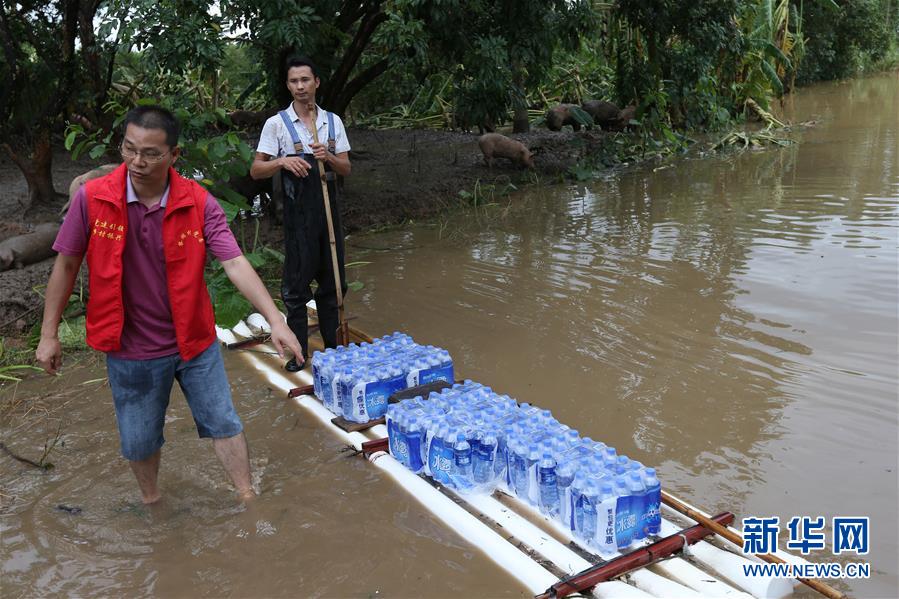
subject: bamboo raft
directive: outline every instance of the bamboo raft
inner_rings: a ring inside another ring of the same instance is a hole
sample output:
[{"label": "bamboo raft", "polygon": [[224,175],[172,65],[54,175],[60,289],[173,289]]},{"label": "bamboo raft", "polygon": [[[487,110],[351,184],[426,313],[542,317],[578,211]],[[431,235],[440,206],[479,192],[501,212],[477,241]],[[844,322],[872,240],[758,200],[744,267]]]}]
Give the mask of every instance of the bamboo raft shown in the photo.
[{"label": "bamboo raft", "polygon": [[[386,425],[372,422],[368,427],[346,427],[313,395],[311,367],[296,373],[286,373],[275,353],[240,352],[242,356],[273,388],[277,388],[368,461],[386,473],[448,527],[467,540],[537,597],[564,597],[578,592],[602,598],[694,598],[709,597],[735,599],[780,599],[792,595],[795,586],[804,583],[828,597],[844,597],[841,593],[815,580],[746,576],[743,566],[766,562],[809,563],[800,557],[780,551],[768,556],[744,555],[737,546],[740,532],[728,526],[735,517],[727,511],[714,517],[663,491],[662,524],[659,540],[607,561],[578,545],[570,530],[518,499],[499,490],[490,495],[460,495],[425,476],[412,473],[388,453]],[[262,316],[255,314],[228,331],[217,327],[218,338],[228,349],[240,349],[265,344],[269,328]],[[368,334],[349,326],[349,342],[372,341]],[[310,338],[310,352],[322,348]],[[314,317],[314,302],[310,302],[310,314]]]}]

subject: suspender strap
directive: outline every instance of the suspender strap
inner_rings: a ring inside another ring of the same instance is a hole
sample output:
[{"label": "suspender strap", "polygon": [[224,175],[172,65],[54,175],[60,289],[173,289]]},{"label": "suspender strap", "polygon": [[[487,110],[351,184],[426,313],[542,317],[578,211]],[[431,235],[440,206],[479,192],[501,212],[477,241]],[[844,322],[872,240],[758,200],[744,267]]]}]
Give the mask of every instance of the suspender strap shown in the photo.
[{"label": "suspender strap", "polygon": [[285,111],[281,110],[279,114],[283,122],[291,137],[294,147],[295,152],[299,154],[303,154],[303,146],[295,127],[291,120]]},{"label": "suspender strap", "polygon": [[[286,112],[282,110],[278,113],[291,137],[295,151],[298,155],[304,153],[304,148],[294,125]],[[326,111],[328,123],[328,149],[332,154],[336,154],[336,145],[334,121],[333,113]]]},{"label": "suspender strap", "polygon": [[333,113],[326,111],[328,122],[328,148],[331,153],[336,155],[336,144],[335,135]]}]

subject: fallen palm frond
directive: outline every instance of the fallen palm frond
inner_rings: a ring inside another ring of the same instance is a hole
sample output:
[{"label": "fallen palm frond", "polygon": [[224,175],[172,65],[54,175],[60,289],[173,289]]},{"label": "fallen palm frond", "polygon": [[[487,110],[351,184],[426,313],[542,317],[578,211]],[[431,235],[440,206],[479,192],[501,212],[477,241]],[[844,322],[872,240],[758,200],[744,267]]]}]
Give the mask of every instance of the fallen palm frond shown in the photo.
[{"label": "fallen palm frond", "polygon": [[712,145],[709,151],[718,151],[730,147],[734,147],[739,149],[760,148],[766,145],[787,146],[795,142],[787,138],[779,137],[767,129],[759,132],[736,131],[728,134]]},{"label": "fallen palm frond", "polygon": [[750,108],[760,119],[766,122],[768,128],[774,127],[779,128],[785,128],[784,123],[779,120],[769,112],[765,110],[751,98],[747,98],[745,102],[746,106]]}]

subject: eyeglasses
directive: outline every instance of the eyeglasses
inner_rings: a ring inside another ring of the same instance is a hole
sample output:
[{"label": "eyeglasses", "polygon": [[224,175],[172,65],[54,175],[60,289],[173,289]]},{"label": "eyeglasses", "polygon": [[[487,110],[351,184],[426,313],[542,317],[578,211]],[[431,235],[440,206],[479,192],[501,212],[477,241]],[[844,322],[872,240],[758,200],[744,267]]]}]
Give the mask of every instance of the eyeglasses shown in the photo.
[{"label": "eyeglasses", "polygon": [[139,151],[130,148],[126,148],[124,145],[120,147],[120,155],[126,160],[132,160],[139,156],[143,157],[143,159],[150,163],[157,163],[163,160],[167,154],[171,153],[171,150],[161,153],[155,150]]}]

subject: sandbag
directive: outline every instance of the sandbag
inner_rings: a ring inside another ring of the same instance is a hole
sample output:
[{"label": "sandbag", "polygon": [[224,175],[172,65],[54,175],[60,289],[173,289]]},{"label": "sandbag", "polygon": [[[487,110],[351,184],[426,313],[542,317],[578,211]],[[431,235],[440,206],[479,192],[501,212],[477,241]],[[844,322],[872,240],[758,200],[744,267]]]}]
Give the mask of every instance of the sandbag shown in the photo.
[{"label": "sandbag", "polygon": [[34,232],[13,237],[0,243],[0,271],[4,271],[14,267],[21,268],[26,265],[36,263],[53,256],[52,246],[54,242],[60,226],[58,223],[44,223],[37,226]]}]

